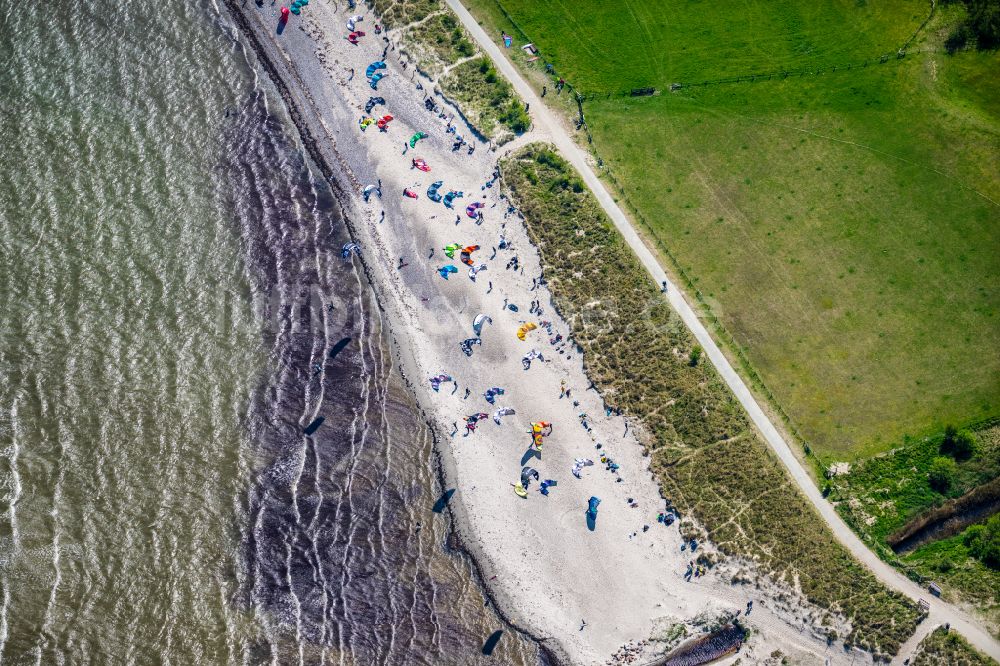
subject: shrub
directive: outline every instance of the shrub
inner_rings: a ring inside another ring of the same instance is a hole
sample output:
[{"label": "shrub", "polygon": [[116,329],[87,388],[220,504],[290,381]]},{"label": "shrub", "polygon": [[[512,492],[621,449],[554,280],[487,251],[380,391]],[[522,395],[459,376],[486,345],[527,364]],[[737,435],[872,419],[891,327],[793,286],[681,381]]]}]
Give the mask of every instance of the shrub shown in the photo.
[{"label": "shrub", "polygon": [[966,429],[956,432],[955,433],[954,428],[946,429],[945,436],[940,448],[941,453],[948,455],[957,460],[967,460],[972,457],[976,449],[976,439],[972,432]]},{"label": "shrub", "polygon": [[986,565],[994,569],[1000,569],[1000,513],[990,518],[985,525],[975,525],[967,529],[963,538],[963,542],[973,556],[980,560]]},{"label": "shrub", "polygon": [[702,348],[696,344],[692,349],[689,355],[689,363],[692,367],[697,366],[703,352]]},{"label": "shrub", "polygon": [[942,457],[937,457],[932,462],[928,474],[928,480],[931,488],[943,494],[947,492],[953,484],[956,473],[957,465],[953,459]]}]

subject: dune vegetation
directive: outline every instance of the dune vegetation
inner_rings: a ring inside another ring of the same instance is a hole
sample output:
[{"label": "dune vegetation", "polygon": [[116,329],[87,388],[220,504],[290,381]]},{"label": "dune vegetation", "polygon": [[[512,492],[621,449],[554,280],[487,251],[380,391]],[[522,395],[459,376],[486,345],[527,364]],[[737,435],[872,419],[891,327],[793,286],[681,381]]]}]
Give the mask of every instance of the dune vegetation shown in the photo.
[{"label": "dune vegetation", "polygon": [[710,364],[703,362],[691,335],[652,282],[597,203],[569,165],[548,147],[534,143],[500,162],[504,186],[525,219],[532,241],[539,249],[545,278],[561,314],[570,324],[574,341],[583,351],[587,371],[608,404],[642,421],[645,443],[664,496],[705,528],[710,539],[724,554],[754,562],[761,571],[801,591],[821,612],[811,619],[816,626],[833,626],[827,613],[839,613],[851,621],[852,631],[841,639],[880,655],[894,654],[922,616],[914,603],[883,586],[842,548],[798,491],[749,423],[745,413]]}]

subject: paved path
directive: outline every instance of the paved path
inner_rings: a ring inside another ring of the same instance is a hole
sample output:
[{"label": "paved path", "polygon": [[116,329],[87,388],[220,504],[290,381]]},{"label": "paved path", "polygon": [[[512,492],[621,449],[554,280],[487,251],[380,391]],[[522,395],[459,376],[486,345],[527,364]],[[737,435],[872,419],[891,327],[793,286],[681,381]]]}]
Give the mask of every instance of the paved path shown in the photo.
[{"label": "paved path", "polygon": [[914,599],[925,598],[930,604],[930,615],[918,629],[918,633],[925,633],[936,625],[949,623],[979,649],[1000,660],[1000,643],[967,614],[956,607],[933,597],[874,554],[843,521],[831,504],[822,497],[819,490],[783,438],[757,402],[749,389],[721,351],[677,286],[670,282],[662,268],[590,166],[586,154],[574,143],[553,111],[544,104],[541,99],[459,0],[445,0],[483,50],[510,81],[520,96],[530,105],[532,120],[544,134],[548,135],[565,158],[574,166],[629,245],[657,284],[668,281],[667,299],[680,315],[726,383],[746,410],[751,420],[789,472],[794,481],[830,527],[836,537],[856,558],[862,562],[886,585]]}]

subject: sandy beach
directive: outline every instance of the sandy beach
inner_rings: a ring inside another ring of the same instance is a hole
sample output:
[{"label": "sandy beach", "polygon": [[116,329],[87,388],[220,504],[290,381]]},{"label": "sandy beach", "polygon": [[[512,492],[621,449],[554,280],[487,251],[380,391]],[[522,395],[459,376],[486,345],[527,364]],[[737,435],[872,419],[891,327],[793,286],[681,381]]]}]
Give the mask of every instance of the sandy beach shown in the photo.
[{"label": "sandy beach", "polygon": [[[509,623],[540,641],[559,662],[576,664],[649,663],[655,658],[656,642],[636,650],[634,662],[610,661],[628,642],[638,643],[697,617],[737,613],[752,599],[754,611],[741,620],[755,631],[739,655],[746,661],[763,661],[775,648],[809,663],[849,663],[853,655],[826,645],[791,592],[783,603],[764,588],[730,583],[735,562],[685,581],[689,561],[711,547],[700,545],[695,555],[683,543],[676,523],[666,528],[656,517],[666,508],[632,428],[624,419],[608,412],[584,373],[582,356],[566,340],[568,329],[551,304],[537,256],[516,213],[509,212],[497,181],[487,188],[500,155],[544,136],[531,132],[496,151],[490,149],[430,87],[373,28],[377,19],[361,7],[349,14],[346,6],[314,1],[279,32],[278,5],[234,7],[282,90],[309,150],[326,177],[341,185],[341,201],[360,252],[349,257],[372,283],[393,336],[400,366],[436,434],[446,488],[456,490],[448,502],[462,543],[477,562],[489,594]],[[513,491],[525,465],[537,470],[540,480],[556,480],[546,496],[532,480],[524,500]],[[473,281],[458,252],[448,258],[444,247],[479,245],[471,260],[480,270]],[[462,191],[451,210],[427,197],[428,186],[442,180],[441,192]],[[542,420],[554,425],[540,452],[532,451],[531,424]],[[366,14],[360,26],[367,32],[358,45],[348,44],[346,22],[351,14]],[[366,67],[377,60],[387,63],[376,91],[365,78]],[[480,313],[491,318],[467,356],[460,343],[477,337],[472,324]],[[374,123],[362,132],[360,118],[393,115],[384,133]],[[595,524],[589,526],[585,512],[591,496],[601,499]],[[572,472],[576,458],[594,460],[576,479]],[[465,206],[481,201],[481,221],[467,216]],[[464,418],[481,413],[488,415],[467,433]],[[491,405],[483,394],[493,386],[505,390]],[[515,410],[498,424],[491,418],[498,407]],[[363,109],[370,96],[386,99],[369,114]],[[539,325],[520,341],[516,331],[526,322]],[[452,377],[435,391],[428,379],[443,374]],[[381,195],[361,196],[365,186],[381,184]],[[429,111],[423,101],[429,95],[445,116]],[[619,466],[615,473],[599,461],[604,453]],[[418,131],[428,135],[411,148],[408,140]],[[522,359],[533,350],[542,354],[526,367]],[[429,173],[413,167],[414,158],[425,159]],[[444,280],[438,269],[451,265],[457,269]],[[470,143],[452,151],[457,134]],[[418,194],[417,200],[403,195],[404,188]]]}]

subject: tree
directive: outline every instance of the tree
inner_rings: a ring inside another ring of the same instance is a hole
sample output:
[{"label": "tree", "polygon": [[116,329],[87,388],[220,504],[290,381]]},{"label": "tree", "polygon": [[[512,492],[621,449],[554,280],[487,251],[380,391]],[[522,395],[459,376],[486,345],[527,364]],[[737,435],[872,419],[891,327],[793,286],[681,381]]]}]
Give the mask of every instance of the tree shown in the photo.
[{"label": "tree", "polygon": [[931,464],[928,475],[929,485],[935,490],[943,494],[947,492],[952,486],[956,472],[957,466],[953,459],[942,457],[935,457]]},{"label": "tree", "polygon": [[968,23],[977,40],[977,44],[980,49],[990,49],[1000,44],[1000,2],[996,0],[966,0],[969,16]]},{"label": "tree", "polygon": [[976,447],[976,439],[974,434],[967,428],[957,432],[953,426],[948,426],[945,430],[945,434],[940,447],[940,452],[958,460],[967,460],[975,453]]},{"label": "tree", "polygon": [[967,529],[963,537],[963,542],[971,554],[988,566],[995,569],[1000,569],[1000,513],[990,518],[985,525],[975,525]]}]

